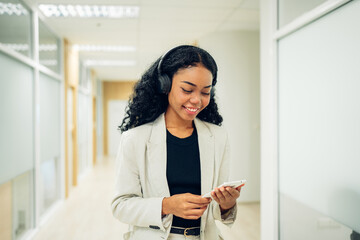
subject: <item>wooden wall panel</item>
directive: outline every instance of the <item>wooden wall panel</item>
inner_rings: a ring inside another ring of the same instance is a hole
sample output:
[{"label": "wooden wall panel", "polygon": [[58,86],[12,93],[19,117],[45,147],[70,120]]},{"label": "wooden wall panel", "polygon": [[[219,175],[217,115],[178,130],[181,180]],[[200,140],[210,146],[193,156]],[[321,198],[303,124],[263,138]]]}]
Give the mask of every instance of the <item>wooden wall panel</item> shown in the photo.
[{"label": "wooden wall panel", "polygon": [[0,239],[3,240],[11,240],[12,236],[12,187],[11,182],[8,182],[1,185],[0,186],[0,209],[1,207],[0,214]]},{"label": "wooden wall panel", "polygon": [[[65,115],[64,113],[65,126],[64,124],[65,138],[65,197],[68,197],[71,186],[77,186],[77,160],[78,162],[77,155],[77,111],[76,113],[77,105],[77,96],[79,77],[79,55],[77,51],[73,49],[71,44],[68,40],[64,39],[64,81],[65,79],[64,101]],[[68,157],[68,116],[67,114],[68,110],[67,99],[68,88],[73,88],[73,124],[74,128],[72,133],[73,153],[73,161],[74,162],[70,163]],[[72,173],[69,173],[69,164],[72,164]],[[72,174],[72,182],[69,182],[69,174]]]}]

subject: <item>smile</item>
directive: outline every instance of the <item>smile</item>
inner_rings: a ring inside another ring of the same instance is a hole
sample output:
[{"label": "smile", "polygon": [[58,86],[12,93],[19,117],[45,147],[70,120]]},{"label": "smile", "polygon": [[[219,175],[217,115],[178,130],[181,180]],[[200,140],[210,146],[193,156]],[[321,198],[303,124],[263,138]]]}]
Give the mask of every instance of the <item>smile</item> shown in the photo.
[{"label": "smile", "polygon": [[186,107],[184,106],[185,109],[191,113],[196,113],[201,109],[199,108],[192,108]]}]

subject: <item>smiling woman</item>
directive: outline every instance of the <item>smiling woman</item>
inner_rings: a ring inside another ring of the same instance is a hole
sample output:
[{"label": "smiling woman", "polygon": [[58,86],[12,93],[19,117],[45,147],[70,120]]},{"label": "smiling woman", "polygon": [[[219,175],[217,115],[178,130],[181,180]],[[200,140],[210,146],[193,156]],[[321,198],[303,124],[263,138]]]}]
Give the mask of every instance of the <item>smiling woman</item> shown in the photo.
[{"label": "smiling woman", "polygon": [[[181,86],[183,92],[192,91],[190,87],[194,88],[194,84],[187,79],[186,75],[196,75],[198,71],[193,71],[195,66],[211,78],[205,89],[201,91],[206,94],[210,92],[209,103],[202,110],[204,111],[198,111],[196,116],[201,120],[221,126],[223,120],[218,112],[218,108],[215,99],[215,92],[214,87],[217,82],[217,66],[211,55],[202,49],[195,47],[186,45],[173,48],[156,61],[143,75],[141,79],[135,87],[133,96],[130,100],[125,117],[120,128],[122,132],[137,126],[154,121],[158,116],[167,110],[169,103],[170,91],[179,91],[178,87],[173,90],[172,85],[176,85],[180,81],[184,81]],[[196,80],[196,76],[192,77]]]},{"label": "smiling woman", "polygon": [[[235,219],[237,207],[236,200],[239,196],[241,187],[237,188],[226,187],[216,188],[222,183],[228,180],[229,163],[228,140],[227,134],[220,126],[223,120],[219,113],[215,99],[214,87],[217,81],[217,65],[209,53],[198,47],[183,45],[172,49],[156,61],[142,77],[135,87],[134,93],[129,102],[125,117],[120,128],[123,133],[117,158],[118,164],[115,194],[112,204],[113,215],[121,221],[130,225],[132,230],[124,235],[124,239],[197,239],[216,240],[220,239],[220,233],[215,224],[215,219],[227,224],[232,224]],[[211,198],[201,196],[211,191]]]}]

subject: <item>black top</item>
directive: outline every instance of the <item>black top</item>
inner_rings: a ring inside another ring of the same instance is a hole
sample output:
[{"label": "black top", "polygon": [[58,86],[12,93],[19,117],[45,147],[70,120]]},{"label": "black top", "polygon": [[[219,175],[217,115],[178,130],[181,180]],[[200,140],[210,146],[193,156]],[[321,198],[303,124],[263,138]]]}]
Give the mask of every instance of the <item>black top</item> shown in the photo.
[{"label": "black top", "polygon": [[[189,193],[201,195],[201,179],[200,158],[197,133],[196,129],[194,128],[192,135],[186,138],[179,138],[173,135],[167,130],[167,169],[166,171],[168,184],[171,196],[176,194]],[[200,218],[196,220],[190,220],[181,218],[174,215],[172,226],[188,228],[189,227],[200,227]]]}]

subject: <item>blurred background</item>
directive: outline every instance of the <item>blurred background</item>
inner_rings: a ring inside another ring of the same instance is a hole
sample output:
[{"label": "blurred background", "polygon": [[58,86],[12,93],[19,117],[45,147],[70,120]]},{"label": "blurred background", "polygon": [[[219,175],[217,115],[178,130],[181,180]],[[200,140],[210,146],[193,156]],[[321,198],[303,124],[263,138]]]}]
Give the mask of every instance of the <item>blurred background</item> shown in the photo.
[{"label": "blurred background", "polygon": [[183,1],[167,0],[0,0],[0,239],[121,239],[128,227],[112,217],[110,205],[114,183],[115,158],[121,134],[117,129],[121,123],[126,105],[135,84],[146,69],[169,49],[182,44],[194,45],[205,49],[216,59],[219,69],[216,97],[224,121],[223,126],[229,133],[232,160],[231,177],[237,179],[247,179],[247,183],[241,194],[237,221],[232,229],[217,223],[225,239],[269,240],[282,239],[356,239],[360,230],[360,180],[358,172],[360,159],[360,100],[357,93],[360,88],[360,46],[360,0],[228,0],[224,1],[212,0]]}]

